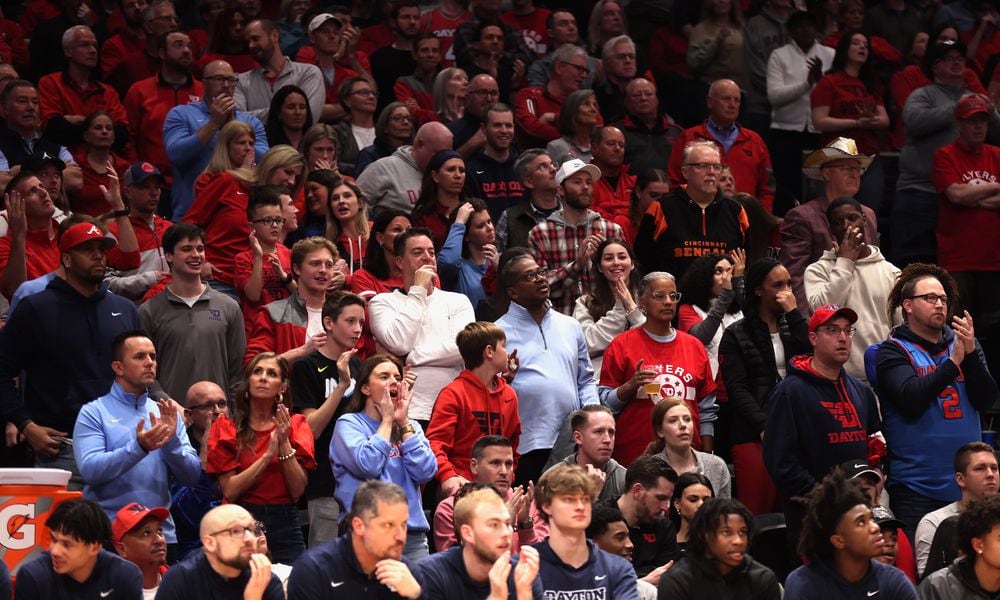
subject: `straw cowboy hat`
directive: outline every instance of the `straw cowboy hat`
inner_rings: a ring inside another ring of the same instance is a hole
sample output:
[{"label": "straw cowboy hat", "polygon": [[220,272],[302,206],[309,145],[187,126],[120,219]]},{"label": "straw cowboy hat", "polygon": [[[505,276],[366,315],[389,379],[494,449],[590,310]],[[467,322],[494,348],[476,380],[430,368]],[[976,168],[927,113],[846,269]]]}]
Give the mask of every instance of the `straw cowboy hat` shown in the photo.
[{"label": "straw cowboy hat", "polygon": [[806,158],[803,165],[803,173],[810,179],[819,180],[823,179],[821,172],[823,166],[833,161],[848,159],[859,160],[863,174],[873,160],[875,156],[866,156],[859,153],[855,142],[852,138],[838,137],[826,146],[815,151]]}]

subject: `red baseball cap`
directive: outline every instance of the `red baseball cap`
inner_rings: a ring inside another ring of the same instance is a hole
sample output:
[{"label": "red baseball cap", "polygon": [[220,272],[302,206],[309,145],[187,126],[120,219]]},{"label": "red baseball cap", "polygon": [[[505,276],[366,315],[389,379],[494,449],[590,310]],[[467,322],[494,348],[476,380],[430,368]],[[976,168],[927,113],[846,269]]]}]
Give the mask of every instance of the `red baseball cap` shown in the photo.
[{"label": "red baseball cap", "polygon": [[955,117],[960,120],[968,119],[978,114],[984,114],[989,115],[991,111],[991,103],[979,95],[968,95],[960,100],[956,105],[955,112]]},{"label": "red baseball cap", "polygon": [[849,308],[833,304],[829,304],[816,309],[809,321],[808,326],[809,332],[814,332],[820,326],[837,317],[846,317],[851,325],[858,321],[858,316],[856,312]]},{"label": "red baseball cap", "polygon": [[170,515],[168,509],[161,507],[151,509],[137,502],[132,502],[119,510],[112,526],[112,541],[116,543],[121,541],[122,537],[134,528],[147,517],[151,516],[161,521],[165,521]]},{"label": "red baseball cap", "polygon": [[79,245],[95,239],[101,240],[105,250],[113,247],[117,245],[116,239],[106,235],[100,227],[90,222],[83,222],[72,226],[65,231],[59,238],[59,248],[60,252],[66,252],[74,248]]}]

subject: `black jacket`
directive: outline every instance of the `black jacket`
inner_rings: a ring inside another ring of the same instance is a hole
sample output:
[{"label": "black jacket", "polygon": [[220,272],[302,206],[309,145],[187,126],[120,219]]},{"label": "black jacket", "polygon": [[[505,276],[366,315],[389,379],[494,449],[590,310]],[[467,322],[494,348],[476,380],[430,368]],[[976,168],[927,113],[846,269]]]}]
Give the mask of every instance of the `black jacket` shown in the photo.
[{"label": "black jacket", "polygon": [[[734,323],[726,329],[720,343],[719,354],[720,364],[732,413],[732,444],[759,442],[767,418],[768,400],[780,379],[775,362],[774,352],[767,327],[755,314]],[[796,355],[811,351],[806,318],[798,309],[794,309],[778,320],[779,334],[784,348],[786,361]]]},{"label": "black jacket", "polygon": [[964,557],[957,560],[948,567],[931,574],[919,585],[920,600],[1000,600],[1000,593],[994,593],[988,592],[981,587],[974,572],[973,562]]},{"label": "black jacket", "polygon": [[670,599],[701,600],[779,600],[781,595],[778,579],[770,569],[754,561],[749,555],[745,555],[742,565],[725,576],[721,575],[716,565],[706,558],[692,556],[689,552],[662,576],[658,588],[658,597]]}]

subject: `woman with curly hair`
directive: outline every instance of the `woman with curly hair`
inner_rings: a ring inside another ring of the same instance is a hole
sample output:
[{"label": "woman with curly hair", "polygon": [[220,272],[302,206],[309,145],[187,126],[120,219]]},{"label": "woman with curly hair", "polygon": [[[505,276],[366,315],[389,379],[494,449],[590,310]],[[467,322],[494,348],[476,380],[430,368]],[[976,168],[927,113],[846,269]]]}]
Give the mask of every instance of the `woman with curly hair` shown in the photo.
[{"label": "woman with curly hair", "polygon": [[244,379],[234,394],[232,418],[220,416],[212,425],[209,433],[206,472],[217,476],[225,500],[245,507],[268,530],[270,551],[275,562],[291,564],[305,549],[296,503],[305,491],[307,480],[306,470],[315,468],[313,435],[304,416],[291,413],[292,401],[289,389],[289,367],[286,361],[272,352],[265,352],[256,356],[246,367]]},{"label": "woman with curly hair", "polygon": [[683,559],[666,572],[660,580],[658,597],[680,600],[739,598],[749,600],[779,600],[782,596],[778,579],[770,569],[754,561],[747,553],[752,540],[753,517],[750,511],[738,501],[725,498],[715,498],[707,501],[698,509],[691,523],[686,552]]},{"label": "woman with curly hair", "polygon": [[[712,367],[712,371],[718,382],[719,362],[718,358],[719,344],[726,328],[743,317],[740,309],[744,293],[743,278],[745,267],[745,252],[738,247],[731,255],[711,254],[697,258],[685,273],[680,283],[685,302],[680,305],[678,313],[678,328],[693,335],[705,345]],[[719,393],[721,388],[717,391],[720,401],[725,401],[725,396]]]},{"label": "woman with curly hair", "polygon": [[808,562],[791,573],[786,580],[784,596],[785,600],[828,600],[876,596],[880,600],[917,600],[916,590],[902,571],[874,560],[881,555],[885,541],[881,530],[874,518],[867,498],[854,481],[846,480],[842,471],[838,467],[809,493],[798,551]]}]

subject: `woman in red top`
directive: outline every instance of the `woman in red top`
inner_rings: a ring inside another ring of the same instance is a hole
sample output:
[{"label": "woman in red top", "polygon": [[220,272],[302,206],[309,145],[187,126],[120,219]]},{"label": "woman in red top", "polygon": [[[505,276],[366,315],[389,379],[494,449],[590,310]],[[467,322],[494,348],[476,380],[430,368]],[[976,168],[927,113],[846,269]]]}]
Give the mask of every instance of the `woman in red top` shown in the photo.
[{"label": "woman in red top", "polygon": [[[294,147],[284,145],[272,145],[269,151],[265,154],[257,168],[257,181],[263,185],[276,185],[285,188],[292,199],[296,215],[305,213],[305,199],[303,190],[306,172],[304,157]],[[286,235],[297,228],[297,222],[293,224],[287,220],[284,231]],[[285,214],[286,218],[291,215]]]},{"label": "woman in red top", "polygon": [[369,238],[370,226],[367,215],[366,203],[362,201],[363,195],[359,187],[352,180],[337,178],[329,183],[325,211],[327,216],[325,236],[335,243],[341,255],[347,262],[349,276],[362,267]]},{"label": "woman in red top", "polygon": [[888,128],[889,120],[883,101],[882,85],[871,61],[868,39],[865,34],[855,31],[845,33],[838,43],[831,68],[818,82],[811,95],[812,118],[814,127],[823,134],[822,142],[825,146],[838,137],[847,137],[855,140],[861,153],[875,157],[862,178],[861,187],[856,198],[877,213],[884,193],[884,172],[877,155],[880,149],[880,133]]},{"label": "woman in red top", "polygon": [[432,231],[435,250],[439,251],[443,245],[451,224],[451,216],[456,208],[467,201],[464,191],[466,176],[465,160],[457,152],[450,150],[441,150],[433,156],[425,172],[420,194],[411,213],[413,226],[426,227]]},{"label": "woman in red top", "polygon": [[[403,284],[401,271],[396,262],[393,248],[396,237],[411,227],[410,217],[406,212],[396,209],[386,209],[381,211],[370,227],[362,268],[354,271],[348,283],[352,292],[368,301],[377,294],[390,292],[402,288]],[[376,352],[376,343],[371,331],[366,308],[366,318],[362,334],[362,340],[359,346],[360,358],[367,358]],[[363,196],[359,194],[360,206],[365,206]]]},{"label": "woman in red top", "polygon": [[269,545],[274,563],[292,564],[305,549],[296,503],[306,489],[307,471],[316,467],[313,436],[305,417],[300,414],[290,414],[291,400],[288,387],[289,369],[287,362],[272,352],[265,352],[256,356],[246,367],[244,380],[234,394],[232,418],[221,416],[213,423],[209,434],[206,473],[217,476],[225,502],[237,502],[248,510],[269,532]]},{"label": "woman in red top", "polygon": [[98,218],[112,209],[105,196],[106,190],[110,188],[109,170],[114,170],[118,176],[122,175],[129,166],[128,162],[112,153],[112,147],[115,141],[114,124],[109,113],[100,110],[89,114],[83,122],[83,132],[84,144],[74,157],[81,169],[83,177],[83,188],[70,196],[70,204],[73,211]]}]

